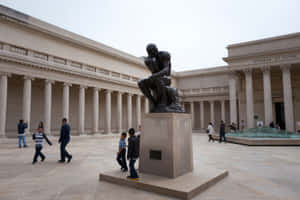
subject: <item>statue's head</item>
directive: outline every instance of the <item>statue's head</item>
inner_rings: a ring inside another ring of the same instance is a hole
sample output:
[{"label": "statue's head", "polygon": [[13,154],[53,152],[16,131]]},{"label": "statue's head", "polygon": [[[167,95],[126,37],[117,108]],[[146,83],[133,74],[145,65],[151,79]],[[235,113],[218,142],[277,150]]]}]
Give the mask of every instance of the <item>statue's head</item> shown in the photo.
[{"label": "statue's head", "polygon": [[151,43],[147,45],[146,49],[149,56],[153,57],[157,56],[158,52],[158,49],[155,44]]}]

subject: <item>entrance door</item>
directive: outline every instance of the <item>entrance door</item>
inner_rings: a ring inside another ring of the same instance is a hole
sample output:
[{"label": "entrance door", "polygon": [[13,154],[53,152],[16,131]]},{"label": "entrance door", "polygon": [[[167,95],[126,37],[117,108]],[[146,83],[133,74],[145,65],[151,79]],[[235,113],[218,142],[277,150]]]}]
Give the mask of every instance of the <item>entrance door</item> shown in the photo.
[{"label": "entrance door", "polygon": [[285,129],[285,123],[284,108],[284,104],[281,102],[277,102],[279,103],[275,103],[276,120],[276,124],[277,123],[279,124],[281,129]]}]

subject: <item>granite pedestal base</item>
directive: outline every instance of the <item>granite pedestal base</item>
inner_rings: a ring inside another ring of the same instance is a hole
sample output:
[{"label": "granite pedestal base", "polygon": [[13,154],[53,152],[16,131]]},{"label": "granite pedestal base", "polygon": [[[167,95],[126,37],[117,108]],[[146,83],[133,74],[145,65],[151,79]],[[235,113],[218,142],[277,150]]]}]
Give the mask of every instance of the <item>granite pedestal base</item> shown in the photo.
[{"label": "granite pedestal base", "polygon": [[141,173],[150,174],[171,178],[174,178],[189,172],[193,171],[193,161],[192,138],[191,115],[182,113],[152,113],[143,115],[142,131],[143,129],[140,139],[140,156],[139,169]]},{"label": "granite pedestal base", "polygon": [[120,170],[116,170],[104,173],[100,173],[99,180],[111,183],[118,184],[122,186],[132,187],[138,189],[160,194],[185,200],[188,200],[192,198],[215,184],[220,181],[228,175],[228,173],[226,170],[214,169],[210,166],[199,166],[198,165],[199,169],[181,176],[172,179],[164,177],[148,174],[140,173],[140,181],[133,181],[126,178],[128,174],[120,172]]}]

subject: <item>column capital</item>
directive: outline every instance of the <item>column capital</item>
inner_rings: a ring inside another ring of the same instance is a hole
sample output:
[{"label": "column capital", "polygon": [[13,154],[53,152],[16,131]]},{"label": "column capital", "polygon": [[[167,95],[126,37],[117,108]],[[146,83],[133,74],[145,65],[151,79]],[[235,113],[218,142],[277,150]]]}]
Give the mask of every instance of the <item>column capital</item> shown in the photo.
[{"label": "column capital", "polygon": [[97,91],[98,92],[102,90],[102,89],[97,87],[93,87],[93,91]]},{"label": "column capital", "polygon": [[0,76],[4,76],[11,77],[11,73],[5,72],[0,72]]},{"label": "column capital", "polygon": [[73,85],[70,83],[64,82],[63,85],[66,86],[71,87]]},{"label": "column capital", "polygon": [[56,82],[54,80],[46,79],[45,78],[45,83],[55,84],[54,83]]},{"label": "column capital", "polygon": [[24,80],[34,80],[35,78],[31,76],[24,76]]},{"label": "column capital", "polygon": [[133,94],[129,93],[127,93],[127,96],[131,96],[132,98]]},{"label": "column capital", "polygon": [[244,75],[252,75],[252,73],[253,69],[251,68],[246,68],[244,70],[243,68],[243,72],[246,74]]},{"label": "column capital", "polygon": [[292,64],[283,64],[285,65],[280,65],[280,69],[284,72],[285,71],[290,71],[291,65]]},{"label": "column capital", "polygon": [[79,86],[80,89],[84,89],[88,88],[88,86],[82,85]]},{"label": "column capital", "polygon": [[117,94],[122,95],[125,93],[122,91],[117,91]]},{"label": "column capital", "polygon": [[112,93],[112,90],[110,89],[105,89],[105,93]]},{"label": "column capital", "polygon": [[271,67],[269,66],[264,66],[260,67],[260,70],[264,73],[269,73],[271,69]]}]

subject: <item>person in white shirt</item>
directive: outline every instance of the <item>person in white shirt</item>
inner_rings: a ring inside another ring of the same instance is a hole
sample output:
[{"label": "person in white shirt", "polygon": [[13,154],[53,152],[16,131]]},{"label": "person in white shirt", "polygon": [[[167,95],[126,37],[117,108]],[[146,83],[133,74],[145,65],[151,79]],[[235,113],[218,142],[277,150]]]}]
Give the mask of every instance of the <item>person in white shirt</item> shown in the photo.
[{"label": "person in white shirt", "polygon": [[213,124],[210,122],[207,129],[208,137],[209,135],[209,141],[208,139],[209,142],[212,141],[214,142],[214,137],[213,139],[212,135],[214,132]]}]

